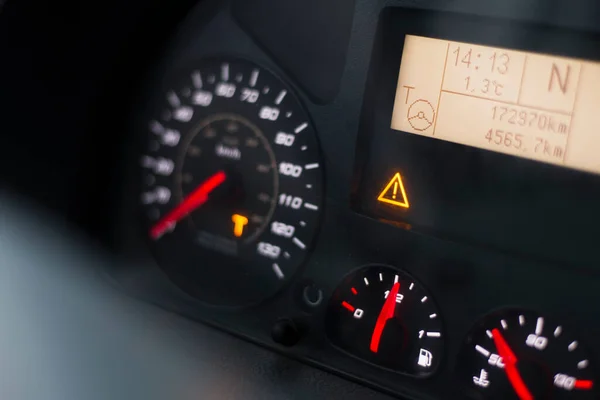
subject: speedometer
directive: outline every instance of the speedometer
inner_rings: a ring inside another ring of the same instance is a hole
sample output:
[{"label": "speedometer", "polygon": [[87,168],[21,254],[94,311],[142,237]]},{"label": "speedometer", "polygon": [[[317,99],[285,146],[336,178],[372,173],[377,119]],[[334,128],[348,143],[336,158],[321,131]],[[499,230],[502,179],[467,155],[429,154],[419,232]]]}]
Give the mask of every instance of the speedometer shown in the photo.
[{"label": "speedometer", "polygon": [[157,94],[157,101],[148,122],[149,138],[141,161],[144,181],[141,197],[148,235],[160,266],[178,286],[206,303],[224,306],[240,306],[255,303],[274,294],[290,280],[305,258],[317,229],[321,204],[322,176],[317,139],[306,112],[290,88],[270,72],[248,61],[233,58],[205,60],[167,80],[166,87]]}]

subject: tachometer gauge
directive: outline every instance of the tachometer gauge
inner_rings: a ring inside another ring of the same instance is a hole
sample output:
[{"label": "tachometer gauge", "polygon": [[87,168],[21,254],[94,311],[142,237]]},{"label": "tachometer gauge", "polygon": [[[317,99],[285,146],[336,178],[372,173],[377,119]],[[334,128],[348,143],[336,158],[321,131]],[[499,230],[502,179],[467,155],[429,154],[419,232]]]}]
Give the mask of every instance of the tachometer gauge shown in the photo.
[{"label": "tachometer gauge", "polygon": [[595,388],[593,365],[577,333],[551,319],[530,311],[510,309],[500,311],[488,316],[472,330],[462,348],[459,361],[459,369],[462,383],[467,387],[470,398],[481,399],[523,400],[544,399],[597,399],[598,394]]},{"label": "tachometer gauge", "polygon": [[333,344],[361,359],[380,366],[410,375],[421,376],[430,375],[438,366],[442,357],[443,339],[441,316],[432,298],[417,281],[402,271],[386,266],[370,266],[358,270],[349,275],[336,290],[329,303],[326,322],[328,335]]},{"label": "tachometer gauge", "polygon": [[316,231],[321,203],[322,175],[318,144],[307,114],[290,88],[268,71],[250,62],[237,59],[213,59],[203,61],[167,80],[166,90],[160,92],[156,107],[148,124],[149,135],[147,149],[142,158],[144,188],[141,196],[147,225],[147,231],[159,263],[173,281],[189,293],[210,304],[226,306],[239,306],[257,302],[274,294],[289,280],[305,258]]}]

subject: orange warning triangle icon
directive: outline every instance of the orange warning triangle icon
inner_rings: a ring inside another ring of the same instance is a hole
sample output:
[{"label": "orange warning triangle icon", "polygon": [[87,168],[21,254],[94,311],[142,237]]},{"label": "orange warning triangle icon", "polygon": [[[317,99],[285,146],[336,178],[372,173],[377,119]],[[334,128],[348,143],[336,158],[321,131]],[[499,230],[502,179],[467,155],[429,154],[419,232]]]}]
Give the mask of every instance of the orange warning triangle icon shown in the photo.
[{"label": "orange warning triangle icon", "polygon": [[378,196],[378,201],[386,203],[405,208],[409,208],[409,203],[403,183],[400,174],[396,173],[393,177]]}]

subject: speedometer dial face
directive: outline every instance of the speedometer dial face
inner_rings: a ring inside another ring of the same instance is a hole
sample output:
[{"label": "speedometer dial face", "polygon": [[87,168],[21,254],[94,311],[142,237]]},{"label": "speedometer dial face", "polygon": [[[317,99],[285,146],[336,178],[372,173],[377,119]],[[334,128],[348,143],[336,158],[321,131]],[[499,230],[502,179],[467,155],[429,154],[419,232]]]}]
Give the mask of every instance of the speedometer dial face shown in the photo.
[{"label": "speedometer dial face", "polygon": [[488,316],[472,330],[462,348],[459,367],[462,383],[467,387],[470,397],[476,399],[513,399],[517,400],[536,399],[596,399],[598,395],[595,386],[593,364],[577,332],[552,319],[530,311],[514,309],[510,309],[497,312]]},{"label": "speedometer dial face", "polygon": [[289,87],[271,73],[248,61],[237,59],[211,59],[199,63],[167,80],[166,87],[157,94],[156,106],[148,123],[147,148],[142,157],[143,185],[141,199],[147,224],[147,232],[160,265],[174,282],[192,295],[212,305],[237,306],[255,303],[276,293],[292,276],[305,259],[317,229],[321,204],[322,176],[318,144],[307,114]]}]

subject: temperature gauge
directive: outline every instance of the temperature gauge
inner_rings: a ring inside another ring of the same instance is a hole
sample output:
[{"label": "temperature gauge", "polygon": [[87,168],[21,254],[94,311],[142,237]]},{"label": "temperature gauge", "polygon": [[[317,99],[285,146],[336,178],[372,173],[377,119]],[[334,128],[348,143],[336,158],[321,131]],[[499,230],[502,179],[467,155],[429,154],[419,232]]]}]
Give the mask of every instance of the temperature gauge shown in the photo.
[{"label": "temperature gauge", "polygon": [[327,332],[330,339],[335,345],[353,355],[371,363],[409,375],[424,376],[431,374],[439,364],[443,345],[443,337],[441,317],[431,297],[417,281],[402,271],[386,266],[370,266],[358,270],[348,276],[333,294],[328,307],[327,324]]},{"label": "temperature gauge", "polygon": [[461,379],[467,386],[471,397],[477,399],[517,399],[522,400],[545,399],[597,399],[592,364],[583,344],[572,331],[550,319],[530,311],[512,309],[498,312],[487,317],[472,330],[463,346],[461,353],[460,366]]}]

